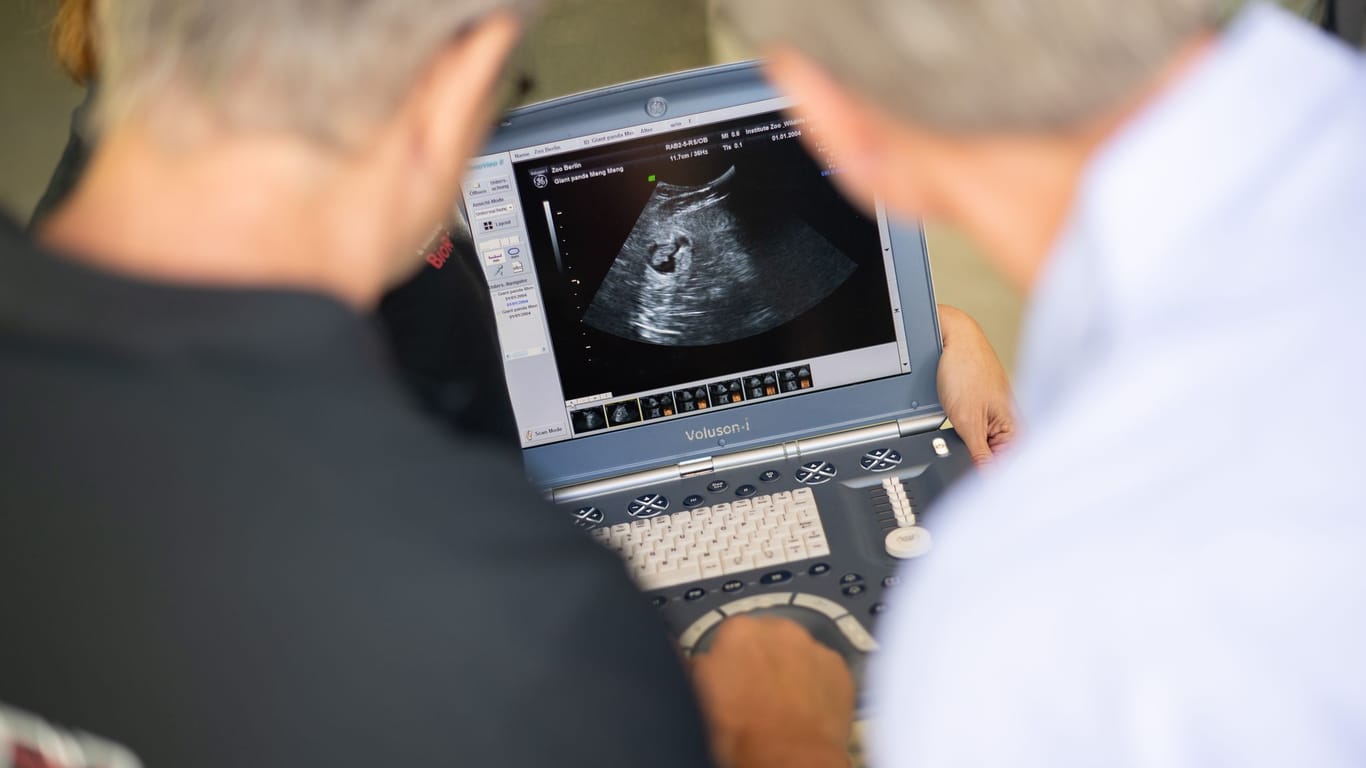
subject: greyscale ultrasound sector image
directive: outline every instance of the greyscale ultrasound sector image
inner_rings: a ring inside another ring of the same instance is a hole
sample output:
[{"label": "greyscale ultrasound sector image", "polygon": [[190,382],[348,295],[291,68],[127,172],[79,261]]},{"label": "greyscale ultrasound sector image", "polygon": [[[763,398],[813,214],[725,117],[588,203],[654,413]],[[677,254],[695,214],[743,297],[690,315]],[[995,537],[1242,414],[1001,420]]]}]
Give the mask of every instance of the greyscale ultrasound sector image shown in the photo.
[{"label": "greyscale ultrasound sector image", "polygon": [[687,383],[726,378],[747,371],[777,368],[847,351],[896,342],[885,264],[876,222],[847,203],[828,179],[828,168],[808,155],[780,113],[768,113],[514,164],[515,179],[528,226],[529,242],[565,400],[678,389]]},{"label": "greyscale ultrasound sector image", "polygon": [[834,292],[857,269],[854,263],[791,211],[773,206],[764,193],[739,183],[734,165],[706,184],[692,186],[658,183],[582,320],[586,325],[618,336],[660,346],[698,347],[725,343],[765,333],[795,318]]}]

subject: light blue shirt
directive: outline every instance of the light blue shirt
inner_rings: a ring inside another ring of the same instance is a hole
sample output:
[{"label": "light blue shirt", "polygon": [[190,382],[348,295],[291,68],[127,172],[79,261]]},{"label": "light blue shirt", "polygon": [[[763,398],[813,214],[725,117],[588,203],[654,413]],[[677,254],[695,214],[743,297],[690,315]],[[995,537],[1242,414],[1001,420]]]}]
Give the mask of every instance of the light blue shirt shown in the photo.
[{"label": "light blue shirt", "polygon": [[882,653],[871,674],[876,721],[870,744],[877,768],[960,766],[1365,766],[1366,742],[1366,63],[1284,12],[1258,6],[1244,13],[1193,71],[1108,144],[1090,165],[1067,228],[1032,295],[1018,392],[1026,431],[1010,458],[953,491],[933,516],[934,552],[908,564],[883,626]]}]

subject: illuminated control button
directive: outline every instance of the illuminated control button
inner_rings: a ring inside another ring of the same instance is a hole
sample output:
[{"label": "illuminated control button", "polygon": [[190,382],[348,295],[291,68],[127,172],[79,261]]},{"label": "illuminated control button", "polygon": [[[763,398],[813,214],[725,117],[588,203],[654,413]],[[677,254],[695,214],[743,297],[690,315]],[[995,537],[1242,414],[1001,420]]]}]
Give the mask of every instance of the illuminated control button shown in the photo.
[{"label": "illuminated control button", "polygon": [[686,651],[690,651],[707,632],[726,617],[718,611],[713,610],[699,618],[682,633],[679,638],[679,644]]},{"label": "illuminated control button", "polygon": [[794,594],[787,592],[752,596],[734,601],[721,607],[720,610],[728,616],[732,616],[765,608],[790,604]]},{"label": "illuminated control button", "polygon": [[836,625],[850,642],[856,650],[866,653],[875,652],[878,648],[878,644],[862,625],[854,616],[850,615],[836,620]]},{"label": "illuminated control button", "polygon": [[860,465],[863,469],[873,472],[885,472],[895,468],[902,463],[902,455],[894,449],[886,448],[881,448],[867,452],[860,460]]},{"label": "illuminated control button", "polygon": [[793,604],[799,606],[815,610],[832,619],[837,619],[849,613],[843,606],[832,600],[811,594],[799,593],[793,600]]},{"label": "illuminated control button", "polygon": [[932,442],[932,446],[936,454],[941,457],[947,457],[950,453],[949,448],[946,441],[942,438],[936,437]]},{"label": "illuminated control button", "polygon": [[647,494],[637,498],[628,505],[627,510],[632,517],[640,519],[652,518],[664,512],[669,507],[669,500],[661,494]]},{"label": "illuminated control button", "polygon": [[837,476],[838,471],[834,465],[824,461],[813,461],[802,465],[794,475],[799,482],[809,485],[818,485],[828,482]]},{"label": "illuminated control button", "polygon": [[788,571],[783,570],[767,573],[760,578],[760,583],[764,585],[769,585],[781,583],[791,580],[793,574]]},{"label": "illuminated control button", "polygon": [[604,513],[598,508],[592,506],[588,506],[576,510],[573,514],[576,527],[590,528],[601,524],[605,518]]}]

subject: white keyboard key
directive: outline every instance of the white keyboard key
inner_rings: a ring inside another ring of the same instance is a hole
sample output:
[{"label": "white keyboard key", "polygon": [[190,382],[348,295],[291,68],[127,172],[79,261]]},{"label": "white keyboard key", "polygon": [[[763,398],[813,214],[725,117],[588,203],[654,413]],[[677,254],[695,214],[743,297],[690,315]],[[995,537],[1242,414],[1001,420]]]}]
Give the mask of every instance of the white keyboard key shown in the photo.
[{"label": "white keyboard key", "polygon": [[787,561],[775,551],[771,550],[762,550],[759,555],[754,558],[755,566],[759,568],[770,567]]},{"label": "white keyboard key", "polygon": [[675,583],[685,583],[699,580],[703,577],[699,561],[689,559],[679,562],[676,572],[680,580]]},{"label": "white keyboard key", "polygon": [[752,556],[744,555],[746,556],[730,557],[723,559],[723,566],[724,574],[728,575],[754,569],[756,567]]},{"label": "white keyboard key", "polygon": [[644,589],[657,589],[673,585],[677,582],[675,578],[677,573],[676,569],[672,567],[661,569],[657,569],[652,572],[645,573],[640,584]]},{"label": "white keyboard key", "polygon": [[724,575],[724,570],[720,556],[710,555],[705,555],[700,560],[701,578],[706,579]]},{"label": "white keyboard key", "polygon": [[[789,563],[830,554],[814,495],[806,489],[726,502],[596,530],[593,535],[606,546],[620,553],[638,584],[645,589],[661,589],[706,579]],[[897,519],[903,524],[914,519],[908,504],[902,502],[894,487],[884,484],[893,500]]]}]

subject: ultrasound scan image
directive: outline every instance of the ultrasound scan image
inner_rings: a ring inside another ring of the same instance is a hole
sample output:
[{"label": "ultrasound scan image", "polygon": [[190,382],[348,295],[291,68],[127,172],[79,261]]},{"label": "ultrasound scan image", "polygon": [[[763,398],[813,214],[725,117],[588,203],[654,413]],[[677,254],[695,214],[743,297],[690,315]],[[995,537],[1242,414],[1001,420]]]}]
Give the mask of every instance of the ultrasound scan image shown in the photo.
[{"label": "ultrasound scan image", "polygon": [[717,178],[698,187],[658,183],[584,315],[583,322],[600,331],[647,344],[676,347],[697,347],[731,342],[768,332],[800,316],[837,290],[858,267],[805,221],[775,204],[774,194],[740,184],[734,166]]}]

